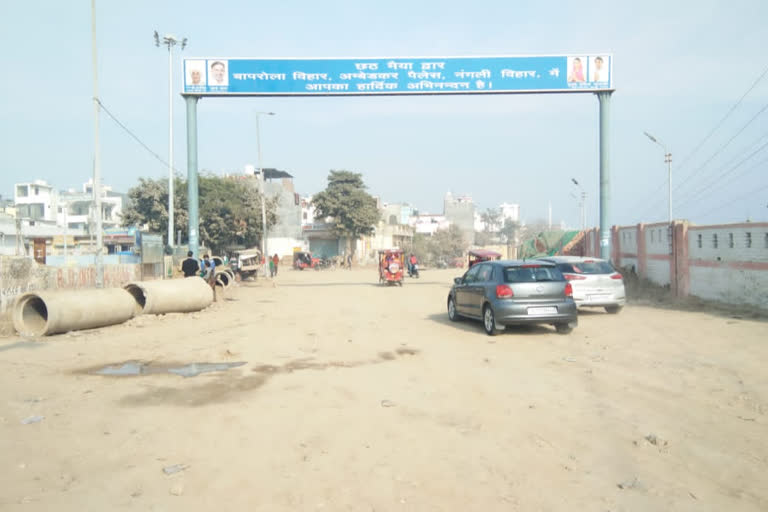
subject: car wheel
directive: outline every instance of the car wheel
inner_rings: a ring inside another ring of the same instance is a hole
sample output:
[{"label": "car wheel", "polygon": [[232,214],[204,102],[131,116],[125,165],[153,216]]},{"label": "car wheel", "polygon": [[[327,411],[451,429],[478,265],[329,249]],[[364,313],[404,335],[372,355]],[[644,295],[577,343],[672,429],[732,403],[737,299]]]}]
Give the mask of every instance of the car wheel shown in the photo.
[{"label": "car wheel", "polygon": [[562,323],[564,324],[555,324],[556,332],[560,334],[568,334],[572,332],[573,328],[566,323]]},{"label": "car wheel", "polygon": [[454,322],[459,320],[459,316],[456,310],[455,303],[454,299],[451,297],[449,297],[448,302],[448,316],[450,321],[454,321]]},{"label": "car wheel", "polygon": [[607,313],[611,314],[615,314],[619,313],[622,309],[622,306],[619,306],[616,305],[612,306],[606,306],[605,309]]},{"label": "car wheel", "polygon": [[486,305],[483,310],[483,326],[486,333],[490,336],[496,335],[499,330],[496,325],[494,312],[490,305]]}]

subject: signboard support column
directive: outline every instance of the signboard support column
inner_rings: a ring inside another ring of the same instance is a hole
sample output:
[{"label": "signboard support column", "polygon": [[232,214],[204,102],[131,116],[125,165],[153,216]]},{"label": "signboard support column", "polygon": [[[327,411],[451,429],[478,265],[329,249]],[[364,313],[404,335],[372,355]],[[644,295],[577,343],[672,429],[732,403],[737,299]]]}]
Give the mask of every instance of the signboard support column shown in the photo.
[{"label": "signboard support column", "polygon": [[198,155],[197,132],[197,104],[199,97],[195,96],[185,95],[187,126],[187,162],[188,196],[188,250],[192,252],[195,258],[199,257],[199,212],[198,207],[199,203],[198,192]]},{"label": "signboard support column", "polygon": [[609,156],[610,110],[610,102],[612,91],[601,91],[596,93],[599,101],[599,153],[600,187],[599,195],[600,201],[599,205],[600,233],[600,258],[610,260],[611,254],[611,236],[609,219],[610,195],[610,167]]}]

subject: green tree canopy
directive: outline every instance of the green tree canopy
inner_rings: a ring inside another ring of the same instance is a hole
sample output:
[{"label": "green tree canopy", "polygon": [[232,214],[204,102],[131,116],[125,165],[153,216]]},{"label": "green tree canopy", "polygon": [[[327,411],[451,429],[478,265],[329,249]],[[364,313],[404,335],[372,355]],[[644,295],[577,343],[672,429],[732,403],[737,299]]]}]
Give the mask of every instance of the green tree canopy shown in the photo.
[{"label": "green tree canopy", "polygon": [[[218,252],[229,246],[239,245],[248,247],[257,245],[263,231],[261,216],[261,204],[262,196],[255,181],[235,179],[202,174],[199,179],[199,199],[200,241]],[[156,180],[141,178],[138,185],[128,191],[129,203],[123,212],[123,225],[146,226],[147,230],[167,236],[168,216],[167,205],[168,201],[167,180],[161,179]],[[186,181],[176,178],[175,183],[174,210],[174,224],[176,229],[182,231],[182,238],[187,238],[188,231],[187,186]],[[277,220],[276,213],[277,198],[266,201],[267,219],[267,226],[273,225]]]},{"label": "green tree canopy", "polygon": [[414,253],[422,262],[428,265],[437,265],[441,263],[445,265],[451,265],[454,259],[463,257],[467,247],[461,229],[453,223],[446,230],[438,230],[434,235],[430,236],[419,233],[415,234],[410,251]]},{"label": "green tree canopy", "polygon": [[[331,218],[334,232],[338,237],[345,237],[349,240],[354,240],[363,235],[371,234],[380,220],[380,213],[377,207],[375,198],[366,192],[366,187],[360,174],[344,170],[330,170],[327,188],[314,196],[311,202],[316,210],[318,218]],[[354,246],[349,249],[353,250]]]}]

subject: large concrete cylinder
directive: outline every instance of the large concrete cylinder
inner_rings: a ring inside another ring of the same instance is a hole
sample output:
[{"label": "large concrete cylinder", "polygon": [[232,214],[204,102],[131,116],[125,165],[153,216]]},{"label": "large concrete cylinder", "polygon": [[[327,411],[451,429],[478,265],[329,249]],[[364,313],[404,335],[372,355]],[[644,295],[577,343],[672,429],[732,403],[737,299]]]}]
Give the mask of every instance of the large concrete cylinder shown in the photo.
[{"label": "large concrete cylinder", "polygon": [[220,272],[216,272],[215,277],[217,284],[221,284],[222,288],[227,288],[235,282],[234,273],[230,270],[224,270]]},{"label": "large concrete cylinder", "polygon": [[107,289],[89,289],[58,291],[42,291],[25,293],[16,300],[13,310],[13,325],[20,334],[30,336],[48,335],[76,330],[101,327],[121,323],[133,317],[136,312],[136,305],[132,296],[121,288],[111,288]]},{"label": "large concrete cylinder", "polygon": [[201,310],[211,304],[214,298],[212,287],[201,278],[197,276],[179,279],[133,282],[127,284],[123,287],[135,299],[136,314],[162,314],[176,312],[191,312]]}]

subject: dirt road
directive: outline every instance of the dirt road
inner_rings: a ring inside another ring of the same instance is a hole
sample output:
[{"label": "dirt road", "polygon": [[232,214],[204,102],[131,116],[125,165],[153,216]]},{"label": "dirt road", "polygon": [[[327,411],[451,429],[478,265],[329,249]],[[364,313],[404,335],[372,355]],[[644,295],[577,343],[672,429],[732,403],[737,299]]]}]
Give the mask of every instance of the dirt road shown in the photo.
[{"label": "dirt road", "polygon": [[[421,280],[408,280],[403,288],[377,286],[374,270],[303,272],[281,269],[276,287],[246,282],[198,314],[140,317],[123,325],[36,340],[0,338],[0,510],[140,510],[377,511],[768,510],[768,323],[698,312],[685,312],[630,305],[619,315],[585,312],[571,335],[557,335],[551,327],[513,329],[489,338],[475,322],[449,323],[444,304],[454,271],[423,271]],[[193,363],[241,363],[246,364],[187,378],[168,371]],[[93,371],[128,361],[144,363],[144,373],[134,376],[102,376]]]}]

